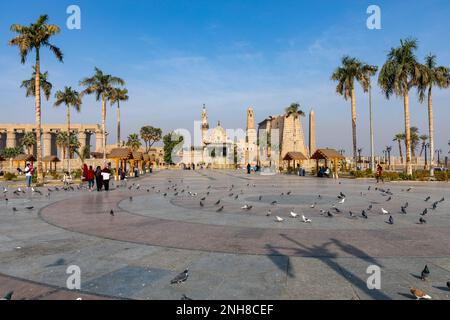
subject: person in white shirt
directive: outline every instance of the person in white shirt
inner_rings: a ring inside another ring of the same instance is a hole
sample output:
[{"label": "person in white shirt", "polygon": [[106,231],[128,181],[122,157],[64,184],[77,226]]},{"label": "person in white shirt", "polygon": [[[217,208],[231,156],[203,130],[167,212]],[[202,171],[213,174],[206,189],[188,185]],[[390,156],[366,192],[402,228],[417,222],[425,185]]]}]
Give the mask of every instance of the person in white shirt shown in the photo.
[{"label": "person in white shirt", "polygon": [[31,164],[29,163],[27,163],[24,171],[25,173],[26,180],[26,184],[27,188],[29,188],[31,187],[33,172],[33,168]]}]

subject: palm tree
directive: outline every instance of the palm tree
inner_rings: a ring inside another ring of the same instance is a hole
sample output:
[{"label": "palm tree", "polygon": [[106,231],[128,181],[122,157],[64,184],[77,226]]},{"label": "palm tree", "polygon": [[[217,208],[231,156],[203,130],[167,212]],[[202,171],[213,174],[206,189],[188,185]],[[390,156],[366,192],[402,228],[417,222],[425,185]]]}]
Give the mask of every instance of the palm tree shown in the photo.
[{"label": "palm tree", "polygon": [[419,101],[422,103],[427,95],[428,101],[428,116],[430,152],[430,175],[433,176],[434,174],[433,170],[434,152],[434,132],[433,117],[432,94],[432,88],[435,86],[439,88],[444,88],[448,87],[450,76],[450,68],[445,67],[441,66],[437,66],[436,57],[435,55],[429,54],[425,59],[423,76],[420,79],[418,88],[419,96]]},{"label": "palm tree", "polygon": [[414,126],[410,128],[411,142],[411,148],[412,158],[415,159],[416,157],[416,151],[418,147],[420,141],[419,134],[419,129],[416,127]]},{"label": "palm tree", "polygon": [[32,154],[32,149],[36,143],[36,138],[33,132],[26,132],[23,137],[21,141],[21,145],[27,148],[27,154]]},{"label": "palm tree", "polygon": [[[57,146],[61,148],[62,152],[62,158],[65,159],[66,157],[66,150],[68,150],[69,142],[69,138],[67,132],[59,132],[57,136],[56,137],[56,142]],[[64,170],[64,166],[63,164],[63,168]]]},{"label": "palm tree", "polygon": [[421,149],[419,157],[421,157],[423,152],[425,148],[425,146],[429,137],[426,135],[420,135],[419,138],[422,142]]},{"label": "palm tree", "polygon": [[402,142],[405,138],[405,134],[403,133],[399,133],[395,135],[393,141],[396,141],[398,144],[399,150],[399,154],[402,165],[403,163],[403,157],[402,146],[401,144]]},{"label": "palm tree", "polygon": [[344,56],[342,59],[342,65],[335,70],[331,77],[331,80],[337,81],[336,92],[344,97],[345,100],[351,99],[352,132],[353,142],[353,153],[354,165],[357,165],[357,144],[356,119],[355,85],[354,87],[355,80],[359,82],[365,92],[368,91],[370,84],[370,76],[376,73],[377,67],[368,65],[355,58]]},{"label": "palm tree", "polygon": [[141,146],[142,145],[140,141],[139,136],[138,134],[130,134],[128,137],[128,142],[127,140],[126,145],[132,149],[133,151],[137,151]]},{"label": "palm tree", "polygon": [[[32,78],[25,80],[22,81],[21,88],[25,88],[26,92],[26,97],[33,96],[35,96],[36,92],[35,88],[36,68],[34,65],[33,68]],[[39,77],[40,81],[40,87],[43,92],[46,99],[48,101],[50,97],[52,88],[52,84],[48,81],[48,72],[43,72],[45,73],[40,73]]]},{"label": "palm tree", "polygon": [[118,85],[122,86],[126,84],[122,79],[111,75],[105,74],[100,69],[96,67],[95,70],[95,74],[91,77],[87,77],[80,81],[80,85],[87,87],[81,94],[96,94],[96,101],[102,100],[102,133],[103,137],[102,141],[103,155],[103,160],[106,161],[106,120],[106,102],[112,90],[114,85]]},{"label": "palm tree", "polygon": [[73,158],[75,153],[79,154],[79,149],[81,145],[80,141],[79,143],[78,136],[74,133],[70,133],[68,142],[69,142],[68,158],[70,159]]},{"label": "palm tree", "polygon": [[405,143],[406,145],[406,173],[412,176],[411,151],[410,113],[409,108],[409,90],[418,83],[423,69],[416,59],[414,52],[417,48],[417,41],[413,39],[400,40],[400,47],[394,48],[387,54],[387,59],[380,72],[378,81],[381,88],[387,99],[388,99],[394,94],[398,96],[403,96],[404,104]]},{"label": "palm tree", "polygon": [[113,88],[110,92],[108,96],[109,102],[110,100],[111,105],[117,104],[117,145],[119,148],[121,143],[120,128],[120,101],[127,101],[129,98],[127,89],[115,88]]},{"label": "palm tree", "polygon": [[50,38],[60,32],[60,28],[56,25],[47,24],[48,19],[48,15],[41,15],[35,23],[25,26],[17,24],[13,24],[10,29],[18,35],[9,41],[9,45],[16,46],[19,48],[19,52],[22,64],[24,64],[29,53],[35,50],[35,107],[36,129],[37,151],[37,173],[38,181],[42,181],[41,143],[41,103],[40,90],[41,86],[40,75],[40,50],[44,47],[49,49],[56,57],[61,62],[63,62],[63,54],[59,48],[50,43]]},{"label": "palm tree", "polygon": [[[56,102],[55,100],[54,106],[57,107],[63,104],[66,106],[67,110],[66,116],[67,122],[67,134],[68,132],[67,138],[70,139],[71,134],[70,133],[70,108],[71,106],[79,113],[81,109],[81,105],[82,103],[80,95],[77,91],[71,88],[66,86],[63,91],[57,91],[55,95]],[[70,155],[67,160],[68,164],[68,168],[69,174],[71,170],[70,163]],[[70,141],[68,140],[68,145],[70,145]]]}]

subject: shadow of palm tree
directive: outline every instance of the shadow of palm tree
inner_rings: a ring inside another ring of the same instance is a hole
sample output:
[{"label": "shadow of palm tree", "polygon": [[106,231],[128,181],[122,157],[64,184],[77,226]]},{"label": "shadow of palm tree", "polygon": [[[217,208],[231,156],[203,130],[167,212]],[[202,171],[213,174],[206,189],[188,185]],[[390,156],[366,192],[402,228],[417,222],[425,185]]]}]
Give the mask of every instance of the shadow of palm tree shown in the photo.
[{"label": "shadow of palm tree", "polygon": [[290,264],[290,257],[281,253],[281,252],[269,244],[267,244],[266,247],[269,252],[268,257],[281,271],[286,272],[287,277],[291,278],[295,278],[295,274],[294,274]]},{"label": "shadow of palm tree", "polygon": [[325,263],[329,267],[348,281],[354,286],[365,293],[367,295],[374,299],[381,300],[390,300],[391,298],[379,290],[372,289],[368,289],[366,281],[360,278],[355,274],[335,261],[337,254],[330,251],[328,248],[331,244],[335,244],[342,250],[347,253],[349,253],[356,257],[375,265],[380,266],[376,259],[373,258],[361,250],[351,245],[344,244],[338,240],[334,239],[330,239],[330,241],[319,246],[308,247],[302,244],[285,234],[280,234],[280,236],[297,245],[299,247],[293,248],[283,248],[266,245],[266,247],[270,248],[270,252],[278,255],[284,256],[286,255],[281,254],[279,250],[286,250],[295,251],[296,255],[314,257]]}]

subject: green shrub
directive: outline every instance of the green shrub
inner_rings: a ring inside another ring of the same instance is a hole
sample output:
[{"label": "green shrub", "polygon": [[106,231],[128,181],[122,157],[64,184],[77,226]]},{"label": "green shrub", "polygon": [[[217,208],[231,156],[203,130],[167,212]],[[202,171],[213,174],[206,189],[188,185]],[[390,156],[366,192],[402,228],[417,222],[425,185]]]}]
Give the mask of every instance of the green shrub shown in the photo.
[{"label": "green shrub", "polygon": [[78,170],[75,170],[72,174],[73,179],[80,179],[82,174],[82,170],[80,169],[76,169]]},{"label": "green shrub", "polygon": [[8,181],[10,181],[16,178],[17,177],[16,174],[8,172],[7,171],[4,175],[4,179]]},{"label": "green shrub", "polygon": [[434,174],[437,181],[441,181],[448,182],[449,180],[449,175],[447,171],[443,171],[445,172],[435,172]]}]

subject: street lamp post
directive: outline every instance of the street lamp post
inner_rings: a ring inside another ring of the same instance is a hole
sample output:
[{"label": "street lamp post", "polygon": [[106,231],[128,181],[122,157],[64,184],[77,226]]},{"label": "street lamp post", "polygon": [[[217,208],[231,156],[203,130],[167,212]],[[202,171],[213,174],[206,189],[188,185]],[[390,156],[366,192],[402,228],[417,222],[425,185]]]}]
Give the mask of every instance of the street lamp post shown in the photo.
[{"label": "street lamp post", "polygon": [[368,89],[369,97],[369,104],[370,124],[370,151],[371,153],[370,168],[373,173],[375,170],[375,165],[374,146],[374,139],[373,122],[372,103],[371,87],[370,78],[369,81],[369,85]]},{"label": "street lamp post", "polygon": [[427,156],[427,149],[428,149],[430,145],[429,143],[425,143],[424,146],[424,159],[425,161],[424,166],[424,170],[426,170],[428,165]]},{"label": "street lamp post", "polygon": [[391,146],[387,146],[386,149],[386,150],[388,157],[388,168],[390,171],[391,165],[391,157],[390,155],[392,148]]},{"label": "street lamp post", "polygon": [[440,155],[442,152],[442,150],[441,149],[437,149],[435,152],[437,153],[438,159],[438,163],[439,167],[441,164],[440,159]]}]

